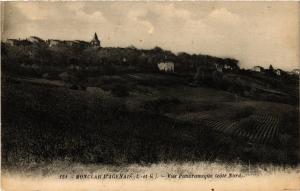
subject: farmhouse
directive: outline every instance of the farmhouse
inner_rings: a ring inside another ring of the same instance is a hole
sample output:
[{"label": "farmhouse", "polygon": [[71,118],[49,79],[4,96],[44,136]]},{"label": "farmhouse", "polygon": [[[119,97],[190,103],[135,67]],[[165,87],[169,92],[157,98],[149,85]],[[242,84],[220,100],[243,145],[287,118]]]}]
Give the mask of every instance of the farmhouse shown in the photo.
[{"label": "farmhouse", "polygon": [[251,70],[251,71],[260,72],[264,72],[264,68],[260,66],[254,66]]},{"label": "farmhouse", "polygon": [[14,39],[8,39],[7,38],[6,43],[11,45],[12,46],[18,46],[23,45],[24,46],[31,45],[31,41],[30,43],[26,38],[26,40]]},{"label": "farmhouse", "polygon": [[290,72],[295,75],[300,75],[300,69],[295,69]]},{"label": "farmhouse", "polygon": [[172,62],[160,62],[159,64],[158,62],[158,67],[160,71],[170,72],[174,72],[174,63]]},{"label": "farmhouse", "polygon": [[6,43],[11,45],[12,46],[16,45],[18,41],[17,39],[8,39],[7,38]]},{"label": "farmhouse", "polygon": [[233,70],[233,69],[230,65],[226,64],[224,65],[224,69],[229,70]]},{"label": "farmhouse", "polygon": [[280,69],[276,69],[275,72],[275,74],[279,76],[283,74],[281,73],[284,72]]},{"label": "farmhouse", "polygon": [[219,72],[223,72],[223,66],[220,64],[215,63],[216,70]]},{"label": "farmhouse", "polygon": [[74,41],[68,40],[63,42],[68,46],[73,46],[77,43]]},{"label": "farmhouse", "polygon": [[40,38],[35,36],[32,36],[27,39],[27,40],[33,44],[43,44],[46,42]]},{"label": "farmhouse", "polygon": [[47,39],[47,43],[49,46],[50,47],[62,45],[64,44],[64,42],[60,40],[53,39],[49,39],[48,41]]}]

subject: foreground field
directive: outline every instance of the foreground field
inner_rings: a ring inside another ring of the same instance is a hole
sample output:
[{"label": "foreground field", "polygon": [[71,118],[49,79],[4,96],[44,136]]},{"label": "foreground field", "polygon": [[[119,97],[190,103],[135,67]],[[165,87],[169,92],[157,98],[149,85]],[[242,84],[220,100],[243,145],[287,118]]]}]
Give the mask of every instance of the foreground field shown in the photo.
[{"label": "foreground field", "polygon": [[[180,81],[180,77],[157,75],[129,75],[125,76],[117,76],[95,79],[90,79],[84,84],[86,88],[74,87],[61,81],[4,77],[2,81],[2,162],[5,168],[14,166],[25,167],[34,162],[64,161],[84,163],[119,164],[142,163],[156,163],[166,161],[176,161],[180,162],[189,161],[238,161],[242,163],[259,163],[292,164],[297,163],[298,139],[298,108],[291,105],[270,102],[254,101],[225,91],[201,87],[191,87]],[[122,82],[122,86],[114,84]]]}]

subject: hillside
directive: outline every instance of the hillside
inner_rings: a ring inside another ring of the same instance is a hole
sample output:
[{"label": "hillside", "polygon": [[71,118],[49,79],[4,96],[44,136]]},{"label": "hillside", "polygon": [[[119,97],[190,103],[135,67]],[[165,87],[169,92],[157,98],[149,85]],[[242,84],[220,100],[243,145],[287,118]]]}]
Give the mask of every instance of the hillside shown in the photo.
[{"label": "hillside", "polygon": [[[35,163],[51,162],[58,160],[69,162],[114,164],[155,163],[173,161],[219,161],[223,162],[234,161],[257,163],[287,164],[292,165],[300,162],[297,153],[299,149],[298,92],[299,80],[297,76],[286,73],[278,75],[271,68],[262,73],[238,68],[238,60],[227,58],[220,58],[204,55],[190,55],[186,53],[175,54],[157,47],[150,50],[140,50],[133,47],[123,48],[104,48],[69,46],[49,46],[45,44],[14,46],[5,43],[2,48],[2,131],[2,162],[5,167],[19,166],[25,167]],[[159,70],[158,66],[160,62],[174,64],[174,71]]]}]

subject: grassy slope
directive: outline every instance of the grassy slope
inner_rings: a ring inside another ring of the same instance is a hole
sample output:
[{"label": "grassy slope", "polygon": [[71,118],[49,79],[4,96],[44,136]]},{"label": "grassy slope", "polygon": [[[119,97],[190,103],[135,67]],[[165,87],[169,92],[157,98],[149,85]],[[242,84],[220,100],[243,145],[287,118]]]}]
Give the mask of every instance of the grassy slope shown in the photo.
[{"label": "grassy slope", "polygon": [[[221,118],[226,118],[228,108],[239,108],[250,103],[250,101],[241,98],[242,102],[235,103],[235,96],[226,92],[204,88],[192,88],[184,85],[172,86],[165,81],[159,84],[153,82],[154,76],[148,76],[148,80],[141,83],[126,79],[122,81],[130,88],[130,94],[128,98],[114,97],[108,92],[101,89],[89,89],[85,91],[72,90],[61,87],[49,87],[45,85],[38,85],[26,82],[13,82],[6,79],[2,80],[2,142],[3,163],[6,165],[25,164],[32,162],[63,160],[87,163],[131,163],[169,161],[186,161],[215,160],[230,161],[235,160],[263,162],[288,163],[294,160],[293,150],[288,152],[288,156],[282,156],[282,148],[278,146],[256,145],[249,146],[246,141],[237,137],[233,137],[215,132],[205,126],[196,125],[188,121],[180,121],[176,119],[167,117],[171,112],[176,114],[201,111],[212,111]],[[268,109],[268,107],[275,108],[264,102],[251,102],[251,106],[258,110]],[[291,106],[275,104],[277,109],[285,110]],[[100,87],[106,84],[92,84]],[[158,82],[164,79],[158,78]]]}]

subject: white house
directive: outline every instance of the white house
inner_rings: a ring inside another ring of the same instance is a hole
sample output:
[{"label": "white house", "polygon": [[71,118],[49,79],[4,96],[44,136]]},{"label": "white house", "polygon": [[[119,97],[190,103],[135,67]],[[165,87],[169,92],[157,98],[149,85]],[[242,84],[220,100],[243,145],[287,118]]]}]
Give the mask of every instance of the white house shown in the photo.
[{"label": "white house", "polygon": [[48,40],[47,41],[47,42],[49,46],[49,47],[58,46],[63,44],[63,41],[54,39],[50,39]]},{"label": "white house", "polygon": [[228,70],[232,70],[232,67],[230,65],[226,64],[224,65],[224,69]]},{"label": "white house", "polygon": [[294,69],[294,71],[293,69],[291,73],[296,75],[300,75],[300,69]]},{"label": "white house", "polygon": [[41,44],[46,42],[40,38],[35,36],[32,36],[27,39],[27,40],[33,44]]},{"label": "white house", "polygon": [[275,70],[276,75],[280,76],[282,72],[282,70],[278,69]]},{"label": "white house", "polygon": [[217,71],[219,72],[223,72],[223,66],[219,64],[216,63],[215,66]]},{"label": "white house", "polygon": [[14,39],[8,39],[7,38],[6,43],[11,45],[12,46],[17,45],[19,41],[20,40]]},{"label": "white house", "polygon": [[250,70],[257,72],[263,72],[264,70],[264,68],[260,66],[255,66]]},{"label": "white house", "polygon": [[174,72],[174,63],[172,62],[160,62],[159,64],[158,62],[158,67],[160,71],[170,72]]}]

